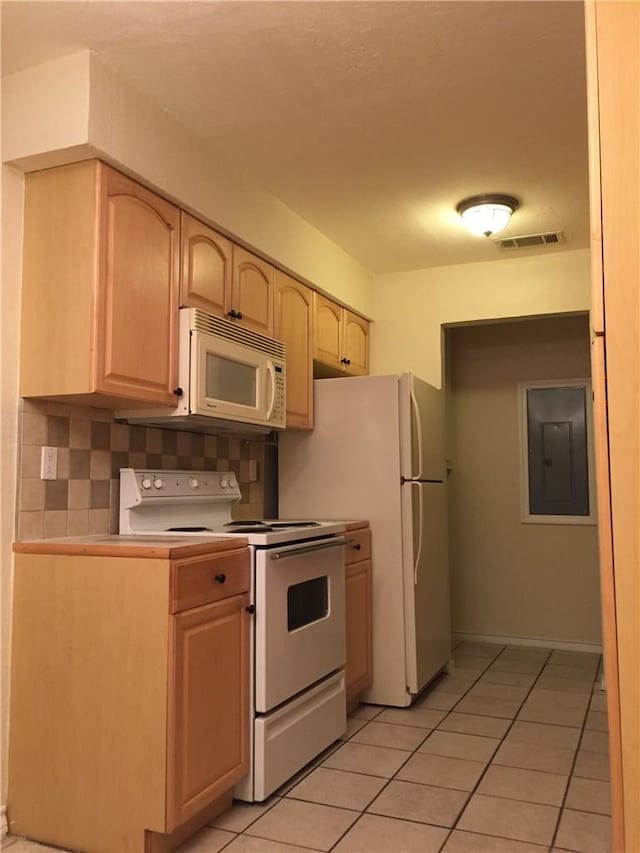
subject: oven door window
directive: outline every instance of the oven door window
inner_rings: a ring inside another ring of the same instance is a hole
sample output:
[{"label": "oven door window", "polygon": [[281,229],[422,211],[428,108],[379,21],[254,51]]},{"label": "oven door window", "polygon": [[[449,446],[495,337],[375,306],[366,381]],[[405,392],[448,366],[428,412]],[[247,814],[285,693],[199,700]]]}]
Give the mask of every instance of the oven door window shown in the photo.
[{"label": "oven door window", "polygon": [[257,393],[256,370],[255,366],[245,364],[207,351],[206,356],[206,377],[205,396],[209,399],[234,403],[255,408],[257,404]]},{"label": "oven door window", "polygon": [[321,576],[288,587],[287,596],[287,611],[288,631],[290,632],[323,619],[328,615],[328,576]]}]

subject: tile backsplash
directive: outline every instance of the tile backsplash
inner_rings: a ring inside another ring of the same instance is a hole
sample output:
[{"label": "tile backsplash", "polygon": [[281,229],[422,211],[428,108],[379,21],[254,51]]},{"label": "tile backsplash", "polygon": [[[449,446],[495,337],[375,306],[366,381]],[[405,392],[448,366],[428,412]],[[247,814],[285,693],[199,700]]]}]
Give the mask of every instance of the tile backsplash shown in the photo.
[{"label": "tile backsplash", "polygon": [[[118,529],[120,467],[168,469],[235,471],[243,498],[233,509],[234,518],[261,518],[265,515],[264,462],[264,445],[259,438],[250,440],[224,436],[214,436],[116,423],[111,411],[49,402],[22,400],[21,411],[17,538],[22,540],[101,533],[115,533]],[[41,449],[44,445],[58,448],[57,479],[40,480]],[[256,462],[257,480],[250,482],[250,462]]]}]

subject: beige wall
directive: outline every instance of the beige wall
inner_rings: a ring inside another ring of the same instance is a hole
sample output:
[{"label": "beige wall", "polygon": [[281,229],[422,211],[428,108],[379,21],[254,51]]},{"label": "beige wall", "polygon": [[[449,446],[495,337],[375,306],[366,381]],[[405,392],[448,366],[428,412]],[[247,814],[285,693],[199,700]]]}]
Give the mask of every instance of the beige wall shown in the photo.
[{"label": "beige wall", "polygon": [[212,153],[211,148],[190,134],[189,129],[116,76],[94,55],[84,51],[6,77],[3,83],[4,99],[3,158],[27,171],[98,155],[177,202],[304,279],[368,316],[372,312],[371,275],[364,267],[287,206],[246,177],[239,169]]},{"label": "beige wall", "polygon": [[588,310],[590,301],[589,284],[589,250],[562,252],[544,250],[539,256],[524,258],[501,255],[496,261],[419,270],[375,277],[373,304],[375,323],[372,330],[372,372],[379,374],[411,370],[430,383],[441,387],[442,359],[442,325],[493,319],[548,315]]},{"label": "beige wall", "polygon": [[590,376],[588,320],[583,316],[471,326],[447,330],[450,456],[454,467],[450,475],[450,544],[453,631],[465,633],[585,643],[601,643],[600,606],[596,526],[523,524],[520,519],[520,465],[518,381],[583,378]]},{"label": "beige wall", "polygon": [[66,162],[74,160],[73,152],[87,141],[89,114],[90,55],[88,51],[82,51],[2,78],[2,142],[3,162],[48,152],[71,151],[72,155]]}]

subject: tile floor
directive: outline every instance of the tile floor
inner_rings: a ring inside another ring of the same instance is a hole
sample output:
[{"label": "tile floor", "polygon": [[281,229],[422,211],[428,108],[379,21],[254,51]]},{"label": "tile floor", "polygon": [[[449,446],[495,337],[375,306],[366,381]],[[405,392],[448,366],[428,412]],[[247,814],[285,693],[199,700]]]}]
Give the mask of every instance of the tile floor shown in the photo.
[{"label": "tile floor", "polygon": [[[417,851],[424,853],[550,853],[610,853],[610,809],[606,701],[599,687],[599,655],[464,642],[455,649],[456,670],[440,677],[408,710],[362,705],[351,717],[343,741],[333,746],[262,805],[238,804],[180,848],[180,853],[299,853],[322,851],[375,853]],[[42,853],[46,848],[18,839],[10,848],[11,853]]]}]

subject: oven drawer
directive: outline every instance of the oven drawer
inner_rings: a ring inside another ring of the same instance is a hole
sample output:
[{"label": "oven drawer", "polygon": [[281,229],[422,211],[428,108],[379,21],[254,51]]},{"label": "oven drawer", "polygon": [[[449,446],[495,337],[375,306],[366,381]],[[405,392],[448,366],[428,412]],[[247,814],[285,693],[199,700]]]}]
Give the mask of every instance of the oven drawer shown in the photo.
[{"label": "oven drawer", "polygon": [[346,729],[346,708],[344,671],[339,671],[275,711],[255,720],[254,772],[254,799],[261,802],[344,733]]},{"label": "oven drawer", "polygon": [[248,548],[213,554],[205,557],[200,556],[173,561],[171,565],[170,612],[175,613],[249,591],[250,573],[250,557]]},{"label": "oven drawer", "polygon": [[366,528],[347,532],[348,543],[345,550],[345,561],[346,565],[370,559],[371,555],[371,533],[369,528]]}]

